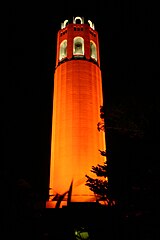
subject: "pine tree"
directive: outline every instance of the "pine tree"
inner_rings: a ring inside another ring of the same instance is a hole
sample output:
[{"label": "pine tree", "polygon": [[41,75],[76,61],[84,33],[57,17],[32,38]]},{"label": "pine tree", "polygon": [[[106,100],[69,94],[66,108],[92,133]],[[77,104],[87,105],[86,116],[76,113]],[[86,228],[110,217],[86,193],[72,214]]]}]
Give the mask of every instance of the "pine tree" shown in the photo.
[{"label": "pine tree", "polygon": [[[107,113],[107,127],[105,123],[106,118],[104,109],[104,105],[100,107],[100,116],[101,120],[102,121],[98,122],[97,127],[98,131],[103,131],[108,133],[108,131],[112,131],[112,135],[115,131],[116,136],[121,136],[121,139],[126,139],[139,140],[143,138],[144,133],[144,129],[147,123],[146,119],[145,118],[140,121],[139,121],[138,117],[136,120],[135,116],[131,116],[130,111],[126,112],[128,108],[124,105],[125,106],[119,106],[117,107],[112,109],[112,111],[108,112]],[[106,151],[99,150],[101,155],[105,157],[104,165],[102,165],[92,166],[91,172],[95,173],[96,177],[94,178],[89,177],[91,176],[86,175],[87,180],[85,185],[89,187],[91,191],[93,191],[97,199],[97,201],[99,201],[103,200],[108,205],[114,205],[117,200],[117,198],[115,202],[115,194],[113,197],[113,194],[114,190],[112,190],[111,181],[111,167],[110,158],[112,154],[108,149],[108,145]],[[120,171],[123,169],[119,169],[121,175],[122,174],[123,175],[124,174]],[[112,180],[113,182],[113,178],[112,176]]]},{"label": "pine tree", "polygon": [[[106,151],[103,151],[99,149],[100,154],[105,157],[105,160],[103,165],[97,164],[97,166],[92,166],[91,172],[95,173],[97,177],[95,178],[91,178],[90,176],[86,175],[85,175],[87,179],[85,185],[89,187],[90,190],[94,192],[95,195],[98,202],[103,202],[103,204],[109,205],[111,206],[115,204],[115,202],[112,198],[110,190],[110,188],[108,180],[108,170],[107,155]],[[104,116],[104,108],[102,105],[100,108],[100,116],[101,120],[102,121],[98,122],[97,127],[98,131],[105,131]]]}]

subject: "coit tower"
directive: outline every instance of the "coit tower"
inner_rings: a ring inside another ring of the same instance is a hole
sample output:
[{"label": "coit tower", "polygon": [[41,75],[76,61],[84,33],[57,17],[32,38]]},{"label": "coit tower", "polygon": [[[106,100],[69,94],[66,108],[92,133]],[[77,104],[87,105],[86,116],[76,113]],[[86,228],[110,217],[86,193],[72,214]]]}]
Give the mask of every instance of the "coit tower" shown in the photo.
[{"label": "coit tower", "polygon": [[86,174],[92,177],[96,175],[90,171],[93,166],[104,163],[104,157],[100,154],[99,150],[105,150],[105,135],[103,131],[97,131],[97,125],[100,120],[100,108],[103,104],[102,79],[100,65],[100,56],[98,34],[93,23],[89,20],[85,21],[84,17],[73,17],[72,21],[66,20],[61,24],[61,28],[57,34],[56,64],[55,68],[54,77],[53,106],[52,124],[51,145],[49,196],[51,196],[47,204],[48,207],[52,207],[55,204],[51,200],[57,193],[62,194],[69,189],[71,182],[73,182],[71,200],[73,202],[95,202],[96,200],[93,192],[85,185],[86,181]]}]

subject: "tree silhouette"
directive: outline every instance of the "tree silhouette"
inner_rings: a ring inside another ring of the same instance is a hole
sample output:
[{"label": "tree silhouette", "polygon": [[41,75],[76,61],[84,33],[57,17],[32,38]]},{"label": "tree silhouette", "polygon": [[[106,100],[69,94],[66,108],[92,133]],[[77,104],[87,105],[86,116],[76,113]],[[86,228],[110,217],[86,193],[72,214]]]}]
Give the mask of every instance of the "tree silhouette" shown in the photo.
[{"label": "tree silhouette", "polygon": [[62,194],[58,194],[58,192],[52,199],[52,201],[56,201],[55,209],[56,208],[60,208],[61,207],[61,203],[64,199],[67,194],[67,206],[69,206],[71,202],[72,190],[73,185],[73,181],[72,179],[70,186],[68,190]]},{"label": "tree silhouette", "polygon": [[[98,202],[102,200],[104,204],[112,206],[115,202],[110,192],[110,189],[108,179],[108,166],[107,155],[106,151],[103,151],[99,149],[100,154],[105,157],[105,160],[103,165],[97,164],[97,166],[92,166],[91,172],[95,173],[97,177],[98,178],[91,178],[90,176],[86,175],[84,176],[87,178],[86,183],[85,185],[89,187],[91,191],[93,191],[95,195]],[[105,131],[104,114],[104,108],[102,105],[100,108],[100,116],[101,120],[102,121],[98,122],[97,127],[98,131]]]},{"label": "tree silhouette", "polygon": [[[100,106],[100,118],[101,120],[97,123],[97,127],[98,131],[103,131],[108,134],[108,132],[116,133],[116,136],[121,136],[121,138],[118,138],[119,140],[124,139],[136,139],[140,139],[143,137],[144,131],[144,127],[147,123],[147,121],[145,120],[139,122],[139,120],[136,121],[135,117],[131,116],[130,114],[126,114],[126,110],[125,106],[120,105],[118,106],[113,108],[112,111],[106,113],[104,106]],[[113,205],[116,201],[112,190],[112,186],[111,182],[113,181],[112,172],[112,165],[111,161],[112,157],[112,153],[110,153],[110,144],[108,144],[107,149],[106,151],[99,150],[101,155],[107,158],[104,162],[104,165],[102,165],[92,166],[91,172],[96,173],[94,174],[98,177],[94,178],[89,177],[91,176],[86,175],[87,180],[86,181],[86,186],[90,187],[91,192],[92,190],[96,196],[98,201],[101,200],[105,200],[107,203],[107,205]],[[145,124],[142,124],[142,122],[144,123],[145,121]],[[112,179],[112,181],[109,180]],[[106,116],[107,113],[107,118]]]}]

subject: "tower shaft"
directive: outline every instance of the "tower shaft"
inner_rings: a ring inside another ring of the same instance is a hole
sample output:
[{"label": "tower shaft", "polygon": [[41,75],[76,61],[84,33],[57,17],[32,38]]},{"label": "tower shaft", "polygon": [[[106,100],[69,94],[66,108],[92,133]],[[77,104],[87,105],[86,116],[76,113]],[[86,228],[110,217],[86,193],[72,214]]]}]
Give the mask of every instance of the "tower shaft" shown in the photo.
[{"label": "tower shaft", "polygon": [[[98,164],[103,164],[105,158],[99,153],[99,149],[104,151],[105,147],[105,137],[104,133],[97,130],[97,124],[100,119],[100,108],[103,104],[102,83],[101,71],[99,65],[99,59],[94,60],[90,58],[91,52],[91,42],[89,39],[83,42],[81,39],[85,39],[85,36],[90,36],[91,28],[86,24],[71,24],[72,26],[68,25],[65,30],[68,34],[65,39],[59,37],[63,35],[59,32],[58,36],[57,59],[57,64],[54,75],[53,113],[52,124],[51,147],[50,178],[50,195],[62,194],[68,190],[73,179],[72,197],[71,200],[77,202],[89,202],[96,201],[93,192],[85,185],[86,181],[86,174],[92,177],[91,168]],[[81,29],[85,27],[85,31],[79,35],[78,33],[78,44],[75,40],[75,46],[74,43],[76,36],[73,29],[77,28],[81,25]],[[95,40],[97,53],[92,56],[98,56],[99,46],[98,47],[97,33],[92,30],[96,36]],[[70,51],[73,51],[73,57],[69,58]],[[89,51],[85,54],[85,49]]]}]

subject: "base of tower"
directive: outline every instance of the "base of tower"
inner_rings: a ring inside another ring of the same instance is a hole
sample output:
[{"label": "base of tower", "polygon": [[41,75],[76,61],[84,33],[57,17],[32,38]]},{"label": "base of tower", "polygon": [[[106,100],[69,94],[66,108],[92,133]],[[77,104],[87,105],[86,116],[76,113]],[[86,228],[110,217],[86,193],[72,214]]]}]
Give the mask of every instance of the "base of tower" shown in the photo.
[{"label": "base of tower", "polygon": [[[96,201],[96,199],[94,195],[90,195],[76,196],[73,195],[71,198],[71,203],[95,203]],[[57,199],[56,201],[48,200],[46,203],[46,208],[54,208],[56,207]],[[65,199],[62,201],[61,200],[60,208],[67,206],[67,198],[63,198]]]}]

